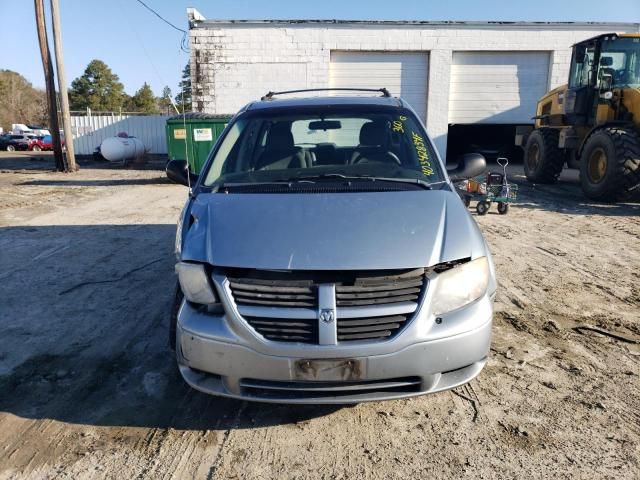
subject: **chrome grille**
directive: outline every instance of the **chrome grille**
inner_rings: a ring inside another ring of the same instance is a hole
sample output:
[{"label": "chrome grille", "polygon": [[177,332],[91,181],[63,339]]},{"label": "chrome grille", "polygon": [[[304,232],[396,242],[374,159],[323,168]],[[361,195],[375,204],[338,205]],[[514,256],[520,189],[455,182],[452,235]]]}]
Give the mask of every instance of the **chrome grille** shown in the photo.
[{"label": "chrome grille", "polygon": [[380,275],[370,274],[366,276],[358,276],[351,282],[336,285],[336,298],[337,306],[352,306],[375,305],[402,302],[417,302],[424,282],[424,268],[393,275]]},{"label": "chrome grille", "polygon": [[318,343],[318,327],[316,319],[299,319],[256,317],[244,316],[245,320],[259,333],[264,337],[270,340],[290,342]]},{"label": "chrome grille", "polygon": [[337,342],[388,340],[398,334],[411,318],[417,307],[426,279],[424,269],[393,271],[338,272],[310,271],[270,271],[231,269],[226,273],[233,298],[240,314],[254,330],[268,340],[319,344],[318,310],[319,306],[318,291],[321,284],[335,284]]},{"label": "chrome grille", "polygon": [[390,337],[402,327],[410,315],[396,315],[394,316],[345,319],[338,318],[337,329],[338,327],[338,341],[358,340]]},{"label": "chrome grille", "polygon": [[261,305],[279,307],[316,307],[316,287],[310,282],[304,281],[300,282],[292,281],[276,281],[267,279],[253,278],[229,278],[231,289],[237,305]]}]

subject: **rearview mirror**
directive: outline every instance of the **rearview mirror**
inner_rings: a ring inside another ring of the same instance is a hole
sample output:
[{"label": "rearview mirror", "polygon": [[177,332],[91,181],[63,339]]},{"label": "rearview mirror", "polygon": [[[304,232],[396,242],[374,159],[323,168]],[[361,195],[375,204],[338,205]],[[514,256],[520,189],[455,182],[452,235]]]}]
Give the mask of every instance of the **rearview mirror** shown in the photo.
[{"label": "rearview mirror", "polygon": [[324,120],[320,121],[314,121],[310,122],[308,126],[309,130],[329,130],[340,129],[342,126],[340,121],[336,120]]},{"label": "rearview mirror", "polygon": [[451,169],[447,169],[447,172],[452,182],[455,182],[465,180],[482,174],[486,168],[486,161],[483,155],[476,153],[468,153],[461,157],[457,166]]},{"label": "rearview mirror", "polygon": [[185,160],[171,160],[167,163],[166,170],[166,174],[169,179],[176,183],[187,186],[192,185],[198,180],[198,176],[190,172],[188,168],[188,162]]}]

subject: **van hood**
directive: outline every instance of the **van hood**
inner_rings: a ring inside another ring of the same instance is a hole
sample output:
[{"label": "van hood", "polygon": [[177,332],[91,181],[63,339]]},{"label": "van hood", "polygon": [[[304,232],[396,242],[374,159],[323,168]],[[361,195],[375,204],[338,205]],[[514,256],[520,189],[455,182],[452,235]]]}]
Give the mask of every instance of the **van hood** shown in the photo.
[{"label": "van hood", "polygon": [[457,195],[449,191],[423,191],[316,194],[243,194],[205,193],[197,196],[183,224],[183,238],[182,259],[209,263],[214,266],[281,270],[352,270],[420,268],[458,259],[486,255],[485,244],[477,226]]}]

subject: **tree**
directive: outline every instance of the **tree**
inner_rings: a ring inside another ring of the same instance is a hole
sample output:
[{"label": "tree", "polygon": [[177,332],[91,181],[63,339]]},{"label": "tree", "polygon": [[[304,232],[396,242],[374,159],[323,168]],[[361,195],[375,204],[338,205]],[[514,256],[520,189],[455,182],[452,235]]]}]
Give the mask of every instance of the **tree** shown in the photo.
[{"label": "tree", "polygon": [[14,71],[0,69],[0,126],[9,131],[12,123],[20,123],[34,125],[48,125],[47,103],[44,91],[33,87],[31,83],[18,73]]},{"label": "tree", "polygon": [[136,111],[136,107],[133,101],[133,97],[125,93],[123,95],[123,102],[122,111],[127,112],[134,112]]},{"label": "tree", "polygon": [[131,102],[133,107],[132,111],[144,113],[158,113],[158,107],[157,109],[156,99],[152,90],[150,86],[145,82],[141,88],[131,97]]},{"label": "tree", "polygon": [[170,87],[166,86],[163,89],[162,96],[157,99],[158,107],[161,113],[168,115],[172,113],[173,109],[171,98],[172,94]]},{"label": "tree", "polygon": [[188,111],[192,111],[192,92],[190,64],[188,62],[182,72],[182,79],[179,85],[180,92],[176,95],[175,100],[178,105],[183,112]]},{"label": "tree", "polygon": [[113,73],[109,67],[102,61],[95,59],[89,63],[82,76],[77,78],[72,82],[69,94],[71,109],[76,110],[83,110],[88,107],[97,111],[117,111],[123,106],[124,100],[124,88],[117,75]]}]

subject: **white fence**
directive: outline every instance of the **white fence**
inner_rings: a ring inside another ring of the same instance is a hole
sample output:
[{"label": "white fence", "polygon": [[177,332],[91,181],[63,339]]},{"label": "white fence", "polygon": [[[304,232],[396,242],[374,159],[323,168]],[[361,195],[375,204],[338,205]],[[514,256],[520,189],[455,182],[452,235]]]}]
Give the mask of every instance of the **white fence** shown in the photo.
[{"label": "white fence", "polygon": [[108,115],[71,116],[71,122],[75,153],[81,155],[91,155],[105,138],[116,136],[119,132],[125,132],[130,136],[136,137],[143,142],[148,153],[155,154],[167,154],[167,148],[165,126],[168,117],[160,115],[148,116],[137,116],[112,114]]}]

